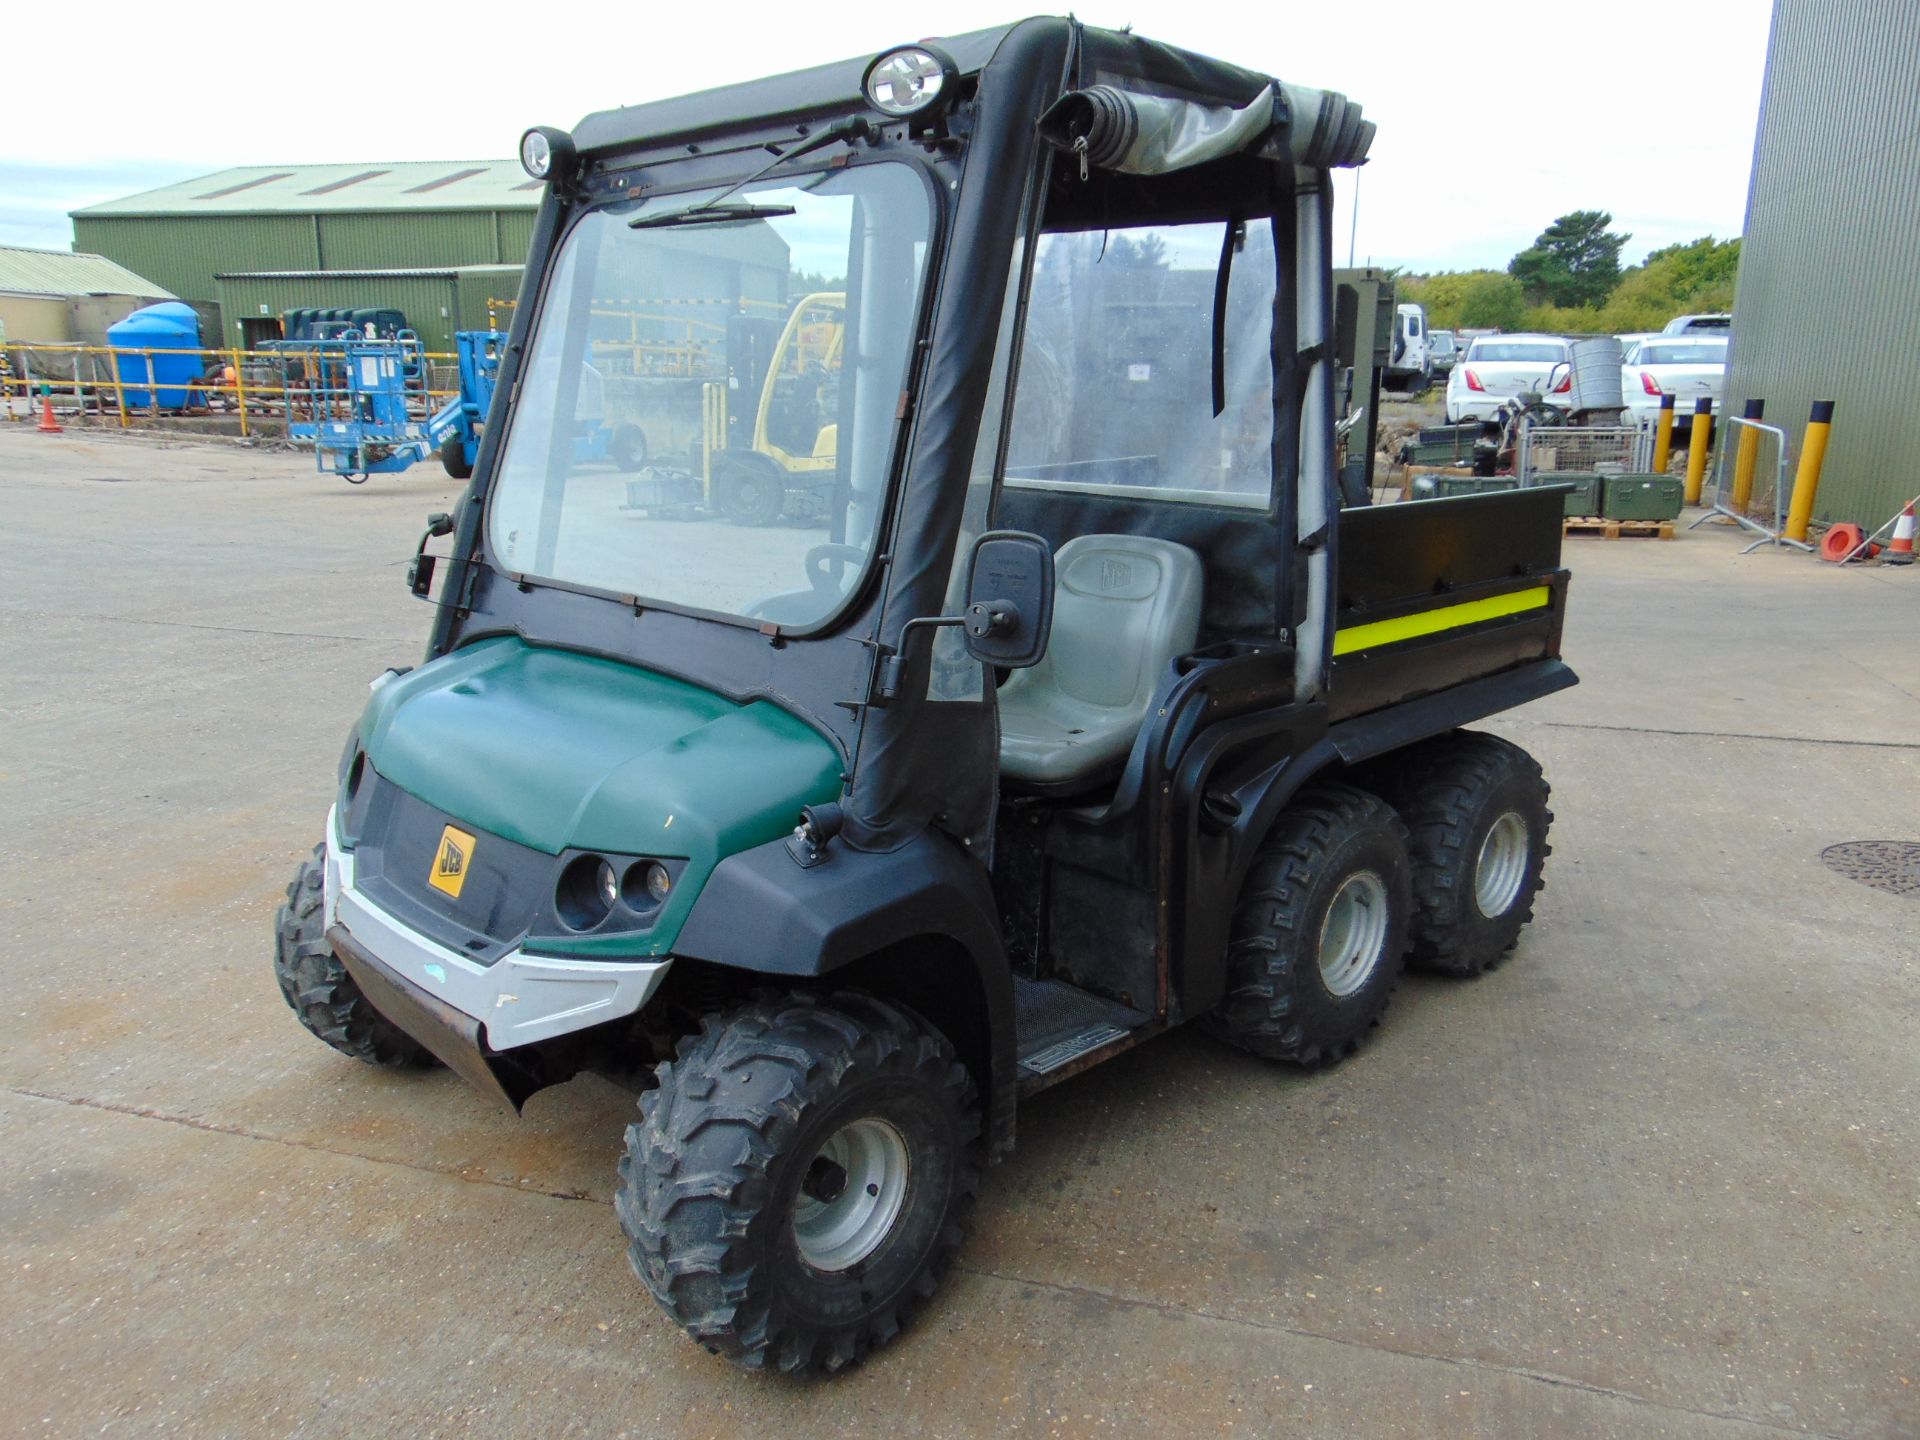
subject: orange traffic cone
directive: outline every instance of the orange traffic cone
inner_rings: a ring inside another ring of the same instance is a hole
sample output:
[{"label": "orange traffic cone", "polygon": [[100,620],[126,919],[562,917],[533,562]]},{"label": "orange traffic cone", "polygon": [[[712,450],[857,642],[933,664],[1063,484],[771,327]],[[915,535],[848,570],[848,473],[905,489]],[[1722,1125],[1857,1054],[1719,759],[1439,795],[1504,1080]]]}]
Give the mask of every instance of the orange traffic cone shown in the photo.
[{"label": "orange traffic cone", "polygon": [[1909,502],[1904,508],[1896,523],[1889,548],[1881,558],[1881,563],[1892,565],[1912,564],[1915,560],[1915,544],[1916,522],[1913,503]]},{"label": "orange traffic cone", "polygon": [[56,420],[51,402],[50,395],[43,394],[42,412],[37,428],[40,433],[63,433],[63,429]]}]

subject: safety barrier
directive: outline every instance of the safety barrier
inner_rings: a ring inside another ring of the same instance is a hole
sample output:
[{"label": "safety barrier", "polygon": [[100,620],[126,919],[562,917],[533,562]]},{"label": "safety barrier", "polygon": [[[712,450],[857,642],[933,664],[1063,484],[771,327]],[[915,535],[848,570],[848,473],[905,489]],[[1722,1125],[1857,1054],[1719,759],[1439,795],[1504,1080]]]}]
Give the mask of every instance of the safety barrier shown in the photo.
[{"label": "safety barrier", "polygon": [[[327,419],[339,402],[316,376],[302,381],[287,368],[303,359],[284,351],[229,348],[148,348],[77,345],[9,346],[6,373],[0,373],[0,397],[8,419],[17,422],[34,419],[36,395],[56,401],[64,416],[127,428],[146,422],[201,417],[213,413],[236,414],[241,436],[251,436],[256,420]],[[423,367],[421,386],[415,391],[423,416],[458,390],[433,388]],[[187,378],[161,374],[155,362],[160,358],[195,357],[200,374]],[[33,355],[61,357],[64,374],[56,378],[33,374]],[[458,361],[452,353],[421,351],[423,366]],[[157,404],[161,395],[181,391],[185,403],[176,407]],[[130,359],[136,374],[129,380],[121,362]],[[219,397],[222,407],[216,412],[208,397]],[[25,404],[17,411],[16,396]]]},{"label": "safety barrier", "polygon": [[1757,400],[1746,405],[1746,415],[1725,417],[1721,441],[1714,455],[1711,489],[1702,494],[1708,509],[1687,528],[1691,529],[1714,520],[1730,521],[1759,536],[1742,553],[1768,545],[1792,547],[1811,552],[1814,546],[1788,535],[1788,504],[1790,492],[1785,482],[1786,435],[1782,429],[1762,422],[1763,407]]}]

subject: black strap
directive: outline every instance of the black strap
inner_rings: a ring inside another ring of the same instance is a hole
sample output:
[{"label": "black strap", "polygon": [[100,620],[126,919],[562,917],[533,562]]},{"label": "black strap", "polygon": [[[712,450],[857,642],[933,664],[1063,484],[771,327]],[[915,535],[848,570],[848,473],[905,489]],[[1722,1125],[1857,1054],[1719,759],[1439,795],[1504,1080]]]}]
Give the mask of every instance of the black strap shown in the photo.
[{"label": "black strap", "polygon": [[1223,413],[1225,402],[1225,331],[1228,296],[1233,255],[1240,245],[1245,232],[1244,222],[1236,220],[1228,223],[1224,232],[1221,254],[1217,270],[1213,301],[1212,326],[1211,383],[1212,413],[1216,419]]}]

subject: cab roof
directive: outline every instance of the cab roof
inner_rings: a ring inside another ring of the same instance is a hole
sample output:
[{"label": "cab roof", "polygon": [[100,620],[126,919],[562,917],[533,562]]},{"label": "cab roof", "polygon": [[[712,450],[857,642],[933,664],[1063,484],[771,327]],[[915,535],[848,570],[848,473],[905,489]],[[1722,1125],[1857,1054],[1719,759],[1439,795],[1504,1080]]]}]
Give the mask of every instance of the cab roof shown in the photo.
[{"label": "cab roof", "polygon": [[[862,80],[877,51],[837,62],[671,98],[591,113],[577,125],[572,137],[580,152],[615,149],[643,142],[673,141],[754,122],[780,123],[865,108]],[[1004,55],[1013,39],[1066,46],[1077,35],[1080,47],[1077,83],[1111,83],[1132,78],[1200,100],[1244,106],[1277,78],[1132,34],[1087,26],[1069,17],[1042,16],[951,37],[926,40],[953,58],[962,80],[976,79]],[[1320,107],[1332,100],[1341,111],[1358,109],[1331,93],[1287,85],[1290,98]],[[1365,141],[1332,160],[1336,165],[1364,163]]]}]

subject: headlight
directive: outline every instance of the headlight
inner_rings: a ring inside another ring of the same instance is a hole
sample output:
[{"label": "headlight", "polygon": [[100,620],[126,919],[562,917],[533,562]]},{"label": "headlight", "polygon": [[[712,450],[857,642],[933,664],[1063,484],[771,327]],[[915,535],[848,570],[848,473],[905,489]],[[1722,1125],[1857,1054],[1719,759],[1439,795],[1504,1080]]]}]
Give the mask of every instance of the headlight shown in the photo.
[{"label": "headlight", "polygon": [[608,917],[619,897],[611,866],[601,856],[588,854],[575,857],[562,871],[555,893],[555,910],[562,923],[572,930],[583,931],[594,929]]},{"label": "headlight", "polygon": [[608,934],[650,926],[674,889],[675,877],[685,861],[586,854],[575,854],[562,869],[554,890],[553,913],[567,929],[577,932],[604,930]]},{"label": "headlight", "polygon": [[886,115],[902,119],[919,115],[950,99],[958,73],[954,62],[938,50],[922,46],[907,46],[881,53],[868,67],[861,82],[868,102]]},{"label": "headlight", "polygon": [[672,890],[672,878],[670,872],[660,862],[648,860],[630,867],[626,874],[623,893],[629,906],[638,911],[649,910],[665,902]]},{"label": "headlight", "polygon": [[550,127],[532,127],[521,136],[519,151],[521,162],[527,173],[535,179],[546,180],[558,168],[564,171],[573,154],[572,141],[566,132]]}]

